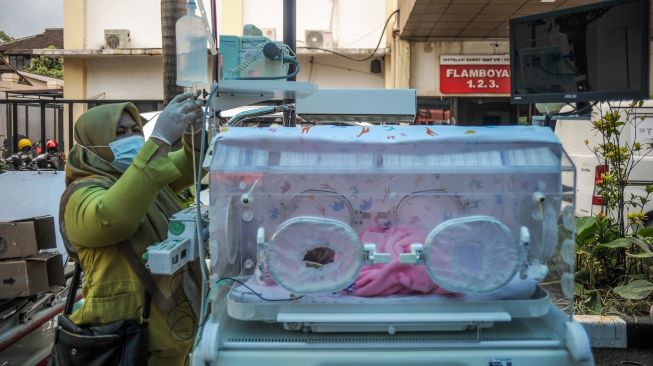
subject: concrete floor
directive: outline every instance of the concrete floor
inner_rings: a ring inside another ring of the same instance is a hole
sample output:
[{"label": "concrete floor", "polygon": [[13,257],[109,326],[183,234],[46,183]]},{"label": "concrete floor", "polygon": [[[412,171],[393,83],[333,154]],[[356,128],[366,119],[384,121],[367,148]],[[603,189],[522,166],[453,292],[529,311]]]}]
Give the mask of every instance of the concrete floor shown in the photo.
[{"label": "concrete floor", "polygon": [[17,366],[21,365],[30,366],[36,365],[48,356],[51,347],[54,340],[54,333],[53,322],[52,320],[45,323],[40,327],[36,329],[13,345],[0,353],[0,366]]}]

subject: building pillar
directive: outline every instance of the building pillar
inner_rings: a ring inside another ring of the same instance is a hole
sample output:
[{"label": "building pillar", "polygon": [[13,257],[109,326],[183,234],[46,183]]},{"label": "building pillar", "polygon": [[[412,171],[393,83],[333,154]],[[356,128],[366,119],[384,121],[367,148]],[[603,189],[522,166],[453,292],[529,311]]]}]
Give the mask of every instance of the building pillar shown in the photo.
[{"label": "building pillar", "polygon": [[[86,0],[64,0],[64,49],[82,49],[86,48],[87,14]],[[77,58],[64,58],[64,99],[87,99],[87,81],[86,60]],[[70,128],[80,115],[86,111],[86,104],[77,104],[73,106],[72,121],[70,121],[68,106],[64,106],[64,139],[63,144],[66,154],[73,142],[69,140],[72,133]]]},{"label": "building pillar", "polygon": [[219,1],[219,25],[218,23],[219,34],[228,35],[242,35],[244,14],[243,9],[243,0],[228,0],[228,1]]}]

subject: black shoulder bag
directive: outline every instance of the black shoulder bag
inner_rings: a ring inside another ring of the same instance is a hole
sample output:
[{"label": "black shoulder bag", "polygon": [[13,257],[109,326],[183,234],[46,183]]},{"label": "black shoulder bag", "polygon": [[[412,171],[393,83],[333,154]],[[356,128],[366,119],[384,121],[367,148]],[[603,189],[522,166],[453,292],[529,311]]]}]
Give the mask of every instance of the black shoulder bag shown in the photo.
[{"label": "black shoulder bag", "polygon": [[128,366],[147,365],[149,354],[148,348],[149,344],[148,325],[150,316],[151,298],[149,293],[145,290],[145,299],[141,319],[118,320],[107,324],[95,325],[76,325],[67,317],[72,311],[81,275],[81,268],[79,263],[75,263],[75,270],[65,306],[64,313],[58,316],[58,325],[56,329],[54,345],[50,355],[48,365],[57,366],[88,366],[103,365]]}]

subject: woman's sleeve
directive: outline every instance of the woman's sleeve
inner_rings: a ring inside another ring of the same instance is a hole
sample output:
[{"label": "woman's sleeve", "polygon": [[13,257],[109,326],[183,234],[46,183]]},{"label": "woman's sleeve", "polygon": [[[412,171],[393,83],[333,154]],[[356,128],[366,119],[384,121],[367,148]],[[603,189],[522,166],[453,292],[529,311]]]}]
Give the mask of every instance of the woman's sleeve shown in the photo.
[{"label": "woman's sleeve", "polygon": [[66,234],[69,240],[76,245],[82,247],[101,247],[115,244],[132,236],[138,228],[162,187],[180,178],[181,174],[169,156],[163,155],[151,161],[150,160],[159,147],[153,141],[147,141],[130,166],[116,182],[108,189],[98,186],[89,186],[81,188],[72,194],[66,205],[64,215]]},{"label": "woman's sleeve", "polygon": [[[186,140],[185,136],[182,138],[183,148],[170,153],[169,156],[179,172],[181,173],[181,176],[170,183],[171,189],[175,192],[179,192],[193,184],[193,166],[198,167],[200,160],[199,146],[195,146],[195,159],[193,159],[193,148]],[[202,176],[204,176],[206,172],[202,171]]]}]

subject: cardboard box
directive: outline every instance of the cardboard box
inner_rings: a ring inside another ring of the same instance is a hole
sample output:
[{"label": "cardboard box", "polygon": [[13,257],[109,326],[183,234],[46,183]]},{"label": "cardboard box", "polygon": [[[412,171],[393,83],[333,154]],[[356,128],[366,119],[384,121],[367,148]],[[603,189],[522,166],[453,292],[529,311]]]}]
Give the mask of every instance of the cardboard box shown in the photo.
[{"label": "cardboard box", "polygon": [[40,250],[56,248],[55,229],[53,216],[44,216],[6,222],[0,222],[0,259],[17,258],[25,258],[37,254]]},{"label": "cardboard box", "polygon": [[49,291],[52,286],[65,286],[65,280],[64,271],[61,254],[57,252],[43,252],[25,259],[0,261],[0,298],[4,299],[28,296],[43,292]]}]

